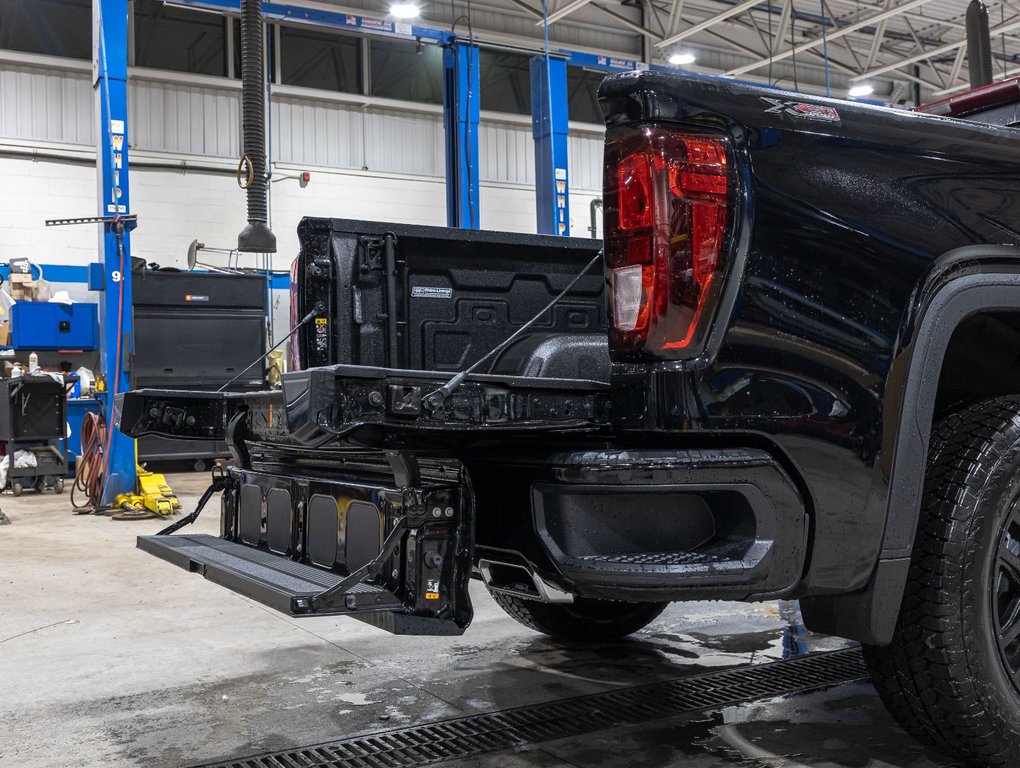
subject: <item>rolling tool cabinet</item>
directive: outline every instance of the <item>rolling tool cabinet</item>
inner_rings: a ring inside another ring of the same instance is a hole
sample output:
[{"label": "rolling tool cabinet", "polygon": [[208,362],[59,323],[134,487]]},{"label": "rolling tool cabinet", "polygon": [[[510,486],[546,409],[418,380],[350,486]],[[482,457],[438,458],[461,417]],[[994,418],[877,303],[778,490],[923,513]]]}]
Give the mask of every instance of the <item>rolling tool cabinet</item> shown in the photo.
[{"label": "rolling tool cabinet", "polygon": [[[181,272],[167,270],[140,271],[133,275],[134,349],[131,362],[131,384],[134,389],[149,387],[214,391],[225,384],[266,351],[267,282],[264,275]],[[209,460],[230,456],[226,444],[221,441],[193,441],[147,436],[138,440],[139,461],[191,460],[198,468]],[[261,389],[265,378],[265,364],[263,360],[232,385],[233,389]]]},{"label": "rolling tool cabinet", "polygon": [[[68,473],[66,427],[66,398],[64,384],[48,376],[27,375],[9,379],[0,379],[0,439],[9,458],[8,484],[15,496],[20,496],[26,485],[40,491],[48,487],[59,493],[63,491],[64,477]],[[15,458],[18,451],[29,451],[36,457],[37,467],[15,467]]]}]

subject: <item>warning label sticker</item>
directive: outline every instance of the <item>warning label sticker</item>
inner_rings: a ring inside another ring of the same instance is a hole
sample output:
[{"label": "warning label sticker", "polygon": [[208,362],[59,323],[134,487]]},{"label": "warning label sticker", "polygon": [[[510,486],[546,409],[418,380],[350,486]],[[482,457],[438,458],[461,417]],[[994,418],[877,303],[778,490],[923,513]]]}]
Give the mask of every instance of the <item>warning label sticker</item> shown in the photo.
[{"label": "warning label sticker", "polygon": [[447,288],[424,286],[414,286],[411,290],[411,296],[417,298],[448,299],[452,298],[453,293],[452,289]]}]

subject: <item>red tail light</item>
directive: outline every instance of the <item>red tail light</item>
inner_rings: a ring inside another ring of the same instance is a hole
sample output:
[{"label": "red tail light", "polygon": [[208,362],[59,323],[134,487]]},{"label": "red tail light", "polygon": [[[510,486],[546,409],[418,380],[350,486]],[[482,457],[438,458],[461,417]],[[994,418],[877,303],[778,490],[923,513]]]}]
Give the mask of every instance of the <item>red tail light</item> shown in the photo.
[{"label": "red tail light", "polygon": [[696,355],[702,347],[711,308],[719,291],[730,212],[731,185],[726,142],[720,137],[689,134],[669,129],[647,126],[610,135],[606,148],[605,201],[606,260],[610,271],[611,350],[625,357],[681,358]]}]

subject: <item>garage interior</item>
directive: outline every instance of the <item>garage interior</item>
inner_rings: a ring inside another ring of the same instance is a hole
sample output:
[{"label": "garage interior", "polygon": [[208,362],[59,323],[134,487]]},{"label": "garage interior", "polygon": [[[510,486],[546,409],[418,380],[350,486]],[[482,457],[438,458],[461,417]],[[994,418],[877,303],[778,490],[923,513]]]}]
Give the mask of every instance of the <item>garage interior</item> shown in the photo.
[{"label": "garage interior", "polygon": [[[901,730],[875,693],[857,643],[805,630],[797,600],[675,602],[649,624],[625,639],[566,645],[513,621],[478,580],[470,581],[474,620],[461,637],[397,636],[349,617],[290,617],[161,561],[135,546],[195,510],[214,473],[234,461],[225,439],[131,438],[109,427],[122,394],[135,389],[260,392],[291,370],[293,324],[305,323],[294,306],[299,224],[305,216],[599,240],[602,236],[604,118],[596,94],[605,76],[645,70],[703,75],[800,94],[908,110],[965,93],[975,84],[967,0],[816,0],[286,0],[263,3],[257,65],[243,65],[241,0],[1,0],[0,10],[0,224],[0,439],[4,448],[0,529],[0,766],[333,766],[354,768],[427,765],[565,768],[747,765],[942,768],[956,763]],[[987,83],[1020,76],[1020,2],[985,3]],[[264,117],[254,139],[242,122],[243,74],[254,79]],[[188,530],[220,536],[218,500]],[[57,410],[28,411],[28,380]]]}]

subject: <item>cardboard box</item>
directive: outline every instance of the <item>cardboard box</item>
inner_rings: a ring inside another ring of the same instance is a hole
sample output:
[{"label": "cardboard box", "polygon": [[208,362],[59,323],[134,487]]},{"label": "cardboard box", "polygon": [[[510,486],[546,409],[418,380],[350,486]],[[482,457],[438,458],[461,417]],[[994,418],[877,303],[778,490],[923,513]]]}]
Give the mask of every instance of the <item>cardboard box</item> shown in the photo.
[{"label": "cardboard box", "polygon": [[9,319],[0,321],[0,346],[10,346],[11,340],[11,324]]},{"label": "cardboard box", "polygon": [[16,283],[30,283],[34,282],[34,276],[30,273],[27,274],[11,272],[9,276],[9,282],[13,284]]},{"label": "cardboard box", "polygon": [[34,283],[10,283],[10,297],[16,301],[31,301],[35,300],[36,291]]}]

